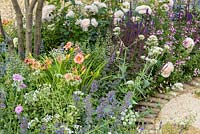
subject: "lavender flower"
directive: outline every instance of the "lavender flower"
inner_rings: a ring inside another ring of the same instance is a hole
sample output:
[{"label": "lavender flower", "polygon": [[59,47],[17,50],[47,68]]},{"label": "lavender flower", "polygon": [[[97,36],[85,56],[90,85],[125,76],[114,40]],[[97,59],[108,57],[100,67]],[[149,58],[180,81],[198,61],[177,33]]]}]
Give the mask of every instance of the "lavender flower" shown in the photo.
[{"label": "lavender flower", "polygon": [[91,123],[92,123],[92,115],[94,111],[93,110],[91,100],[91,95],[88,95],[84,100],[85,107],[86,113],[87,116],[86,121],[88,124]]},{"label": "lavender flower", "polygon": [[2,109],[6,108],[6,105],[4,103],[0,103],[0,110],[2,107]]},{"label": "lavender flower", "polygon": [[115,91],[111,91],[108,93],[106,98],[102,98],[101,101],[100,105],[98,106],[96,110],[97,114],[97,118],[101,118],[113,116],[114,114],[114,112],[117,108],[118,101],[116,100],[115,95],[116,92]]},{"label": "lavender flower", "polygon": [[98,83],[95,79],[92,83],[90,91],[93,93],[97,91],[98,89]]},{"label": "lavender flower", "polygon": [[14,74],[13,76],[13,80],[19,82],[23,81],[24,77],[23,79],[22,75],[18,74]]},{"label": "lavender flower", "polygon": [[26,117],[22,117],[20,125],[20,133],[23,134],[27,134],[28,124],[27,118]]},{"label": "lavender flower", "polygon": [[121,112],[128,108],[131,104],[132,96],[132,92],[130,91],[125,95],[124,100],[124,102],[120,109],[120,113]]}]

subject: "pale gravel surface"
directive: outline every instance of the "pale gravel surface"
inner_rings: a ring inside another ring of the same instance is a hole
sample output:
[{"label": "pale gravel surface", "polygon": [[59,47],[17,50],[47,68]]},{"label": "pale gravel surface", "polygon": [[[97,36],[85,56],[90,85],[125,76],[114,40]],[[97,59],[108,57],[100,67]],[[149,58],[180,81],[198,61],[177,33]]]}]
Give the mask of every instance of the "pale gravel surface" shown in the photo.
[{"label": "pale gravel surface", "polygon": [[163,124],[170,123],[179,123],[183,121],[190,120],[192,115],[195,119],[191,124],[193,127],[200,128],[200,99],[196,98],[193,93],[186,93],[184,94],[179,96],[171,100],[166,104],[165,105],[162,109],[159,116],[159,120],[157,123],[157,127],[159,123],[161,120]]},{"label": "pale gravel surface", "polygon": [[[15,13],[12,6],[11,0],[0,0],[0,10],[2,18],[5,19],[13,20],[15,17]],[[24,5],[23,1],[25,0],[18,0],[20,6],[23,7]],[[24,11],[23,9],[22,13]]]}]

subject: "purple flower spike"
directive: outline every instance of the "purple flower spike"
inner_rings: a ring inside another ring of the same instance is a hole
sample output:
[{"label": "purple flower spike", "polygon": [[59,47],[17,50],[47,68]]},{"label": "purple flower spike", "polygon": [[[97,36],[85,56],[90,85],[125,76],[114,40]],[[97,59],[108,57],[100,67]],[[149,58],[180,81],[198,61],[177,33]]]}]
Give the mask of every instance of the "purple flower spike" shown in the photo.
[{"label": "purple flower spike", "polygon": [[14,82],[15,81],[19,81],[17,82],[23,81],[24,77],[23,79],[22,75],[18,74],[14,74],[13,77]]}]

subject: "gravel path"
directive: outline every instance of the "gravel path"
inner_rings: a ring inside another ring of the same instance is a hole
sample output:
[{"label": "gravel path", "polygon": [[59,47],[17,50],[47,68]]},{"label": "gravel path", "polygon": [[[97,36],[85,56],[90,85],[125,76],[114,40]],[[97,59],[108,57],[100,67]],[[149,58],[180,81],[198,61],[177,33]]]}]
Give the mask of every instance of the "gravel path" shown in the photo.
[{"label": "gravel path", "polygon": [[[3,19],[7,19],[11,20],[14,19],[15,15],[15,13],[12,6],[11,0],[0,0],[0,9],[1,15]],[[23,1],[25,0],[18,0],[19,4],[21,7],[25,5],[24,4]]]},{"label": "gravel path", "polygon": [[179,96],[171,100],[166,104],[165,105],[161,110],[159,117],[159,121],[157,123],[157,127],[159,123],[161,120],[163,125],[167,123],[173,123],[171,124],[177,123],[179,124],[185,122],[190,122],[190,126],[191,125],[194,127],[199,129],[200,127],[200,99],[196,97],[195,96],[193,93],[186,93],[184,94]]}]

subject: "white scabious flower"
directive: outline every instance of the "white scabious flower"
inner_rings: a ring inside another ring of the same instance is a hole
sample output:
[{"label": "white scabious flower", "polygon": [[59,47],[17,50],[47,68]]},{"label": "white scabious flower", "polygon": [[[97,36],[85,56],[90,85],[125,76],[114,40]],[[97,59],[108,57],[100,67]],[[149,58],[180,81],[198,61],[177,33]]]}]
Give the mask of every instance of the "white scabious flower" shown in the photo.
[{"label": "white scabious flower", "polygon": [[119,10],[115,12],[114,15],[115,18],[123,18],[124,16],[124,12],[123,12],[120,10]]},{"label": "white scabious flower", "polygon": [[175,90],[178,91],[176,90],[181,91],[183,90],[183,84],[181,83],[176,83],[172,86],[172,90]]},{"label": "white scabious flower", "polygon": [[16,48],[18,45],[18,38],[16,36],[13,40],[14,47]]},{"label": "white scabious flower", "polygon": [[152,13],[152,9],[148,6],[146,5],[142,5],[137,7],[136,7],[135,11],[139,13],[140,14],[146,14],[148,11],[148,14],[151,14]]},{"label": "white scabious flower", "polygon": [[95,18],[92,18],[91,21],[91,25],[95,27],[99,26],[98,25],[98,23]]},{"label": "white scabious flower", "polygon": [[43,7],[42,12],[42,20],[44,21],[48,21],[48,22],[52,20],[54,17],[52,14],[55,9],[56,9],[55,5],[47,5]]},{"label": "white scabious flower", "polygon": [[70,18],[69,17],[73,18],[75,15],[76,14],[72,11],[70,11],[66,14],[66,18]]},{"label": "white scabious flower", "polygon": [[88,27],[90,26],[90,19],[83,19],[82,21],[81,19],[80,25],[83,30],[84,31],[88,31]]}]

